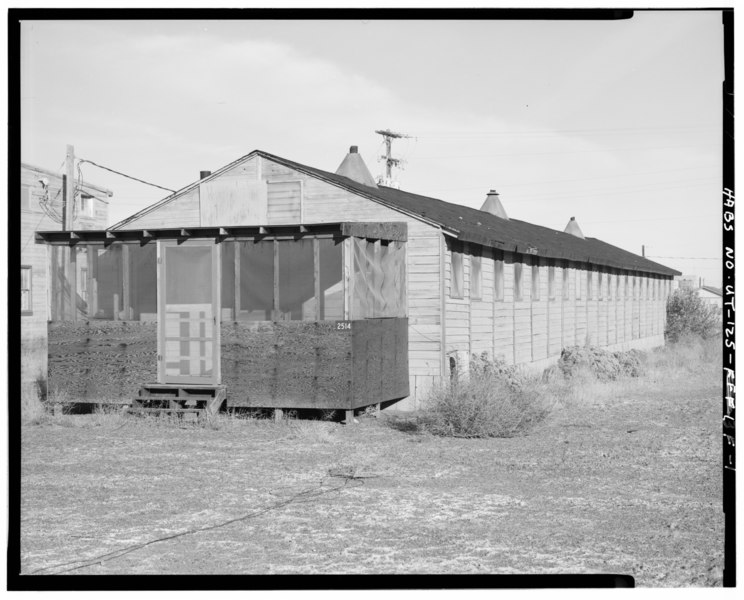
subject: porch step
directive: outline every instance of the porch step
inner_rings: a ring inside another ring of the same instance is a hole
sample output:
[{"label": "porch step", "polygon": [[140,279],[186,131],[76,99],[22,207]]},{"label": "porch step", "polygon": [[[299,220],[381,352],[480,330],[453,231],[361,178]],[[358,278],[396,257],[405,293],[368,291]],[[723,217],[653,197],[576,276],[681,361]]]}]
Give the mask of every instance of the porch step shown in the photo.
[{"label": "porch step", "polygon": [[219,410],[226,397],[226,387],[222,385],[213,385],[209,386],[201,385],[163,384],[144,384],[140,389],[137,397],[132,400],[131,412],[166,413],[174,413],[178,414],[186,412],[216,414]]}]

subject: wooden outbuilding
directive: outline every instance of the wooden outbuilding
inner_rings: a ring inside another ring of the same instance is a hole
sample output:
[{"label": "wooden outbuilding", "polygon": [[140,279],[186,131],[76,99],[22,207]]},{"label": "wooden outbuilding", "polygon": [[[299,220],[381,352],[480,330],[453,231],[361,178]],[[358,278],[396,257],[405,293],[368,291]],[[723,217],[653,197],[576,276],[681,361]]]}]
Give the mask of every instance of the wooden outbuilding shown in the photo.
[{"label": "wooden outbuilding", "polygon": [[208,386],[224,388],[228,406],[342,409],[349,411],[383,402],[404,410],[419,408],[432,386],[450,377],[454,370],[467,371],[471,355],[483,355],[532,368],[549,366],[566,346],[590,344],[613,349],[648,348],[663,344],[666,300],[675,270],[583,234],[574,218],[563,232],[509,218],[497,194],[491,190],[478,210],[376,184],[354,146],[334,174],[256,150],[103,231],[40,233],[39,242],[78,248],[77,260],[88,260],[89,288],[99,292],[86,313],[50,323],[50,385],[69,386],[74,395],[102,400],[132,397],[147,382],[157,385]]}]

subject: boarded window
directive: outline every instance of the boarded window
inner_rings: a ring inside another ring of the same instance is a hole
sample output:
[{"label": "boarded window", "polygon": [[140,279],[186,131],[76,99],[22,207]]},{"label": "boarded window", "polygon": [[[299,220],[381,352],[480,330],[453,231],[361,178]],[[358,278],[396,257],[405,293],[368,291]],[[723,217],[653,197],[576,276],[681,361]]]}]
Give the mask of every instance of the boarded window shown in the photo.
[{"label": "boarded window", "polygon": [[342,320],[344,316],[344,305],[342,244],[332,239],[319,239],[319,266],[320,292],[320,320]]},{"label": "boarded window", "polygon": [[79,207],[79,211],[78,216],[90,218],[95,216],[95,199],[90,195],[85,193],[81,193],[78,201]]},{"label": "boarded window", "polygon": [[494,300],[499,301],[503,301],[504,297],[504,267],[503,254],[499,251],[494,253]]},{"label": "boarded window", "polygon": [[548,268],[548,296],[551,300],[555,299],[555,266],[551,264]]},{"label": "boarded window", "polygon": [[480,255],[473,254],[471,257],[470,290],[471,298],[478,300],[482,298],[482,260]]},{"label": "boarded window", "polygon": [[314,269],[314,257],[312,239],[307,239],[278,241],[278,306],[279,314],[276,320],[315,320]]},{"label": "boarded window", "polygon": [[267,198],[268,224],[292,224],[301,222],[302,183],[299,181],[282,181],[280,182],[268,182],[267,187]]},{"label": "boarded window", "polygon": [[461,244],[453,243],[451,249],[451,275],[450,296],[453,298],[463,298],[464,281],[463,270],[463,256]]},{"label": "boarded window", "polygon": [[540,300],[540,267],[538,258],[533,258],[531,269],[531,299],[534,301]]},{"label": "boarded window", "polygon": [[374,242],[353,238],[354,258],[354,274],[351,318],[356,319],[370,318],[401,317],[405,316],[405,245],[400,242]]},{"label": "boarded window", "polygon": [[21,310],[22,314],[32,314],[32,300],[31,296],[32,274],[32,270],[31,266],[21,266]]},{"label": "boarded window", "polygon": [[563,299],[567,300],[570,298],[569,277],[569,267],[562,267],[562,295]]},{"label": "boarded window", "polygon": [[514,297],[515,301],[522,301],[522,267],[523,266],[521,262],[514,262]]}]

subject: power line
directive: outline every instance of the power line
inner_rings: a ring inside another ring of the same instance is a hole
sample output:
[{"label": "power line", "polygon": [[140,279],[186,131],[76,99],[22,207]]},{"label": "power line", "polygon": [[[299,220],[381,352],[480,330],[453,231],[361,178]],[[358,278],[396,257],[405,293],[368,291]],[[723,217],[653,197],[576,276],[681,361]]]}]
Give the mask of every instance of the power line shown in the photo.
[{"label": "power line", "polygon": [[672,259],[681,260],[718,260],[718,261],[722,260],[722,257],[681,257],[659,256],[652,256],[646,255],[646,258]]},{"label": "power line", "polygon": [[491,154],[463,155],[418,156],[417,160],[454,159],[482,158],[501,157],[526,156],[565,154],[590,153],[620,151],[651,150],[691,148],[697,148],[711,146],[720,146],[720,142],[704,144],[665,146],[660,146],[650,147],[642,146],[619,148],[610,148],[596,147],[591,149],[570,151],[538,152],[505,153]]},{"label": "power line", "polygon": [[144,184],[164,190],[175,194],[175,190],[171,189],[155,184],[140,179],[123,173],[110,168],[106,167],[85,159],[81,159],[78,164],[87,163],[97,167],[111,172],[130,179],[137,181]]}]

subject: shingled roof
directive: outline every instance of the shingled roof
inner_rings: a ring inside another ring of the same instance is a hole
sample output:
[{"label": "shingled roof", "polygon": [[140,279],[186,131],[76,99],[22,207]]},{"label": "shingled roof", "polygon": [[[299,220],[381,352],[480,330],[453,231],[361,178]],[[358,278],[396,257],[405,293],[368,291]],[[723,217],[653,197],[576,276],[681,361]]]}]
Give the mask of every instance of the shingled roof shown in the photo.
[{"label": "shingled roof", "polygon": [[681,275],[677,271],[597,239],[589,237],[582,239],[570,234],[511,218],[506,220],[484,211],[384,186],[367,186],[347,177],[304,165],[260,150],[256,150],[213,173],[206,179],[193,183],[171,196],[112,227],[117,228],[160,205],[169,201],[191,189],[203,181],[217,177],[224,171],[242,161],[257,155],[353,192],[408,215],[420,218],[443,228],[446,232],[460,240],[507,251],[586,263],[595,265],[669,276]]}]

